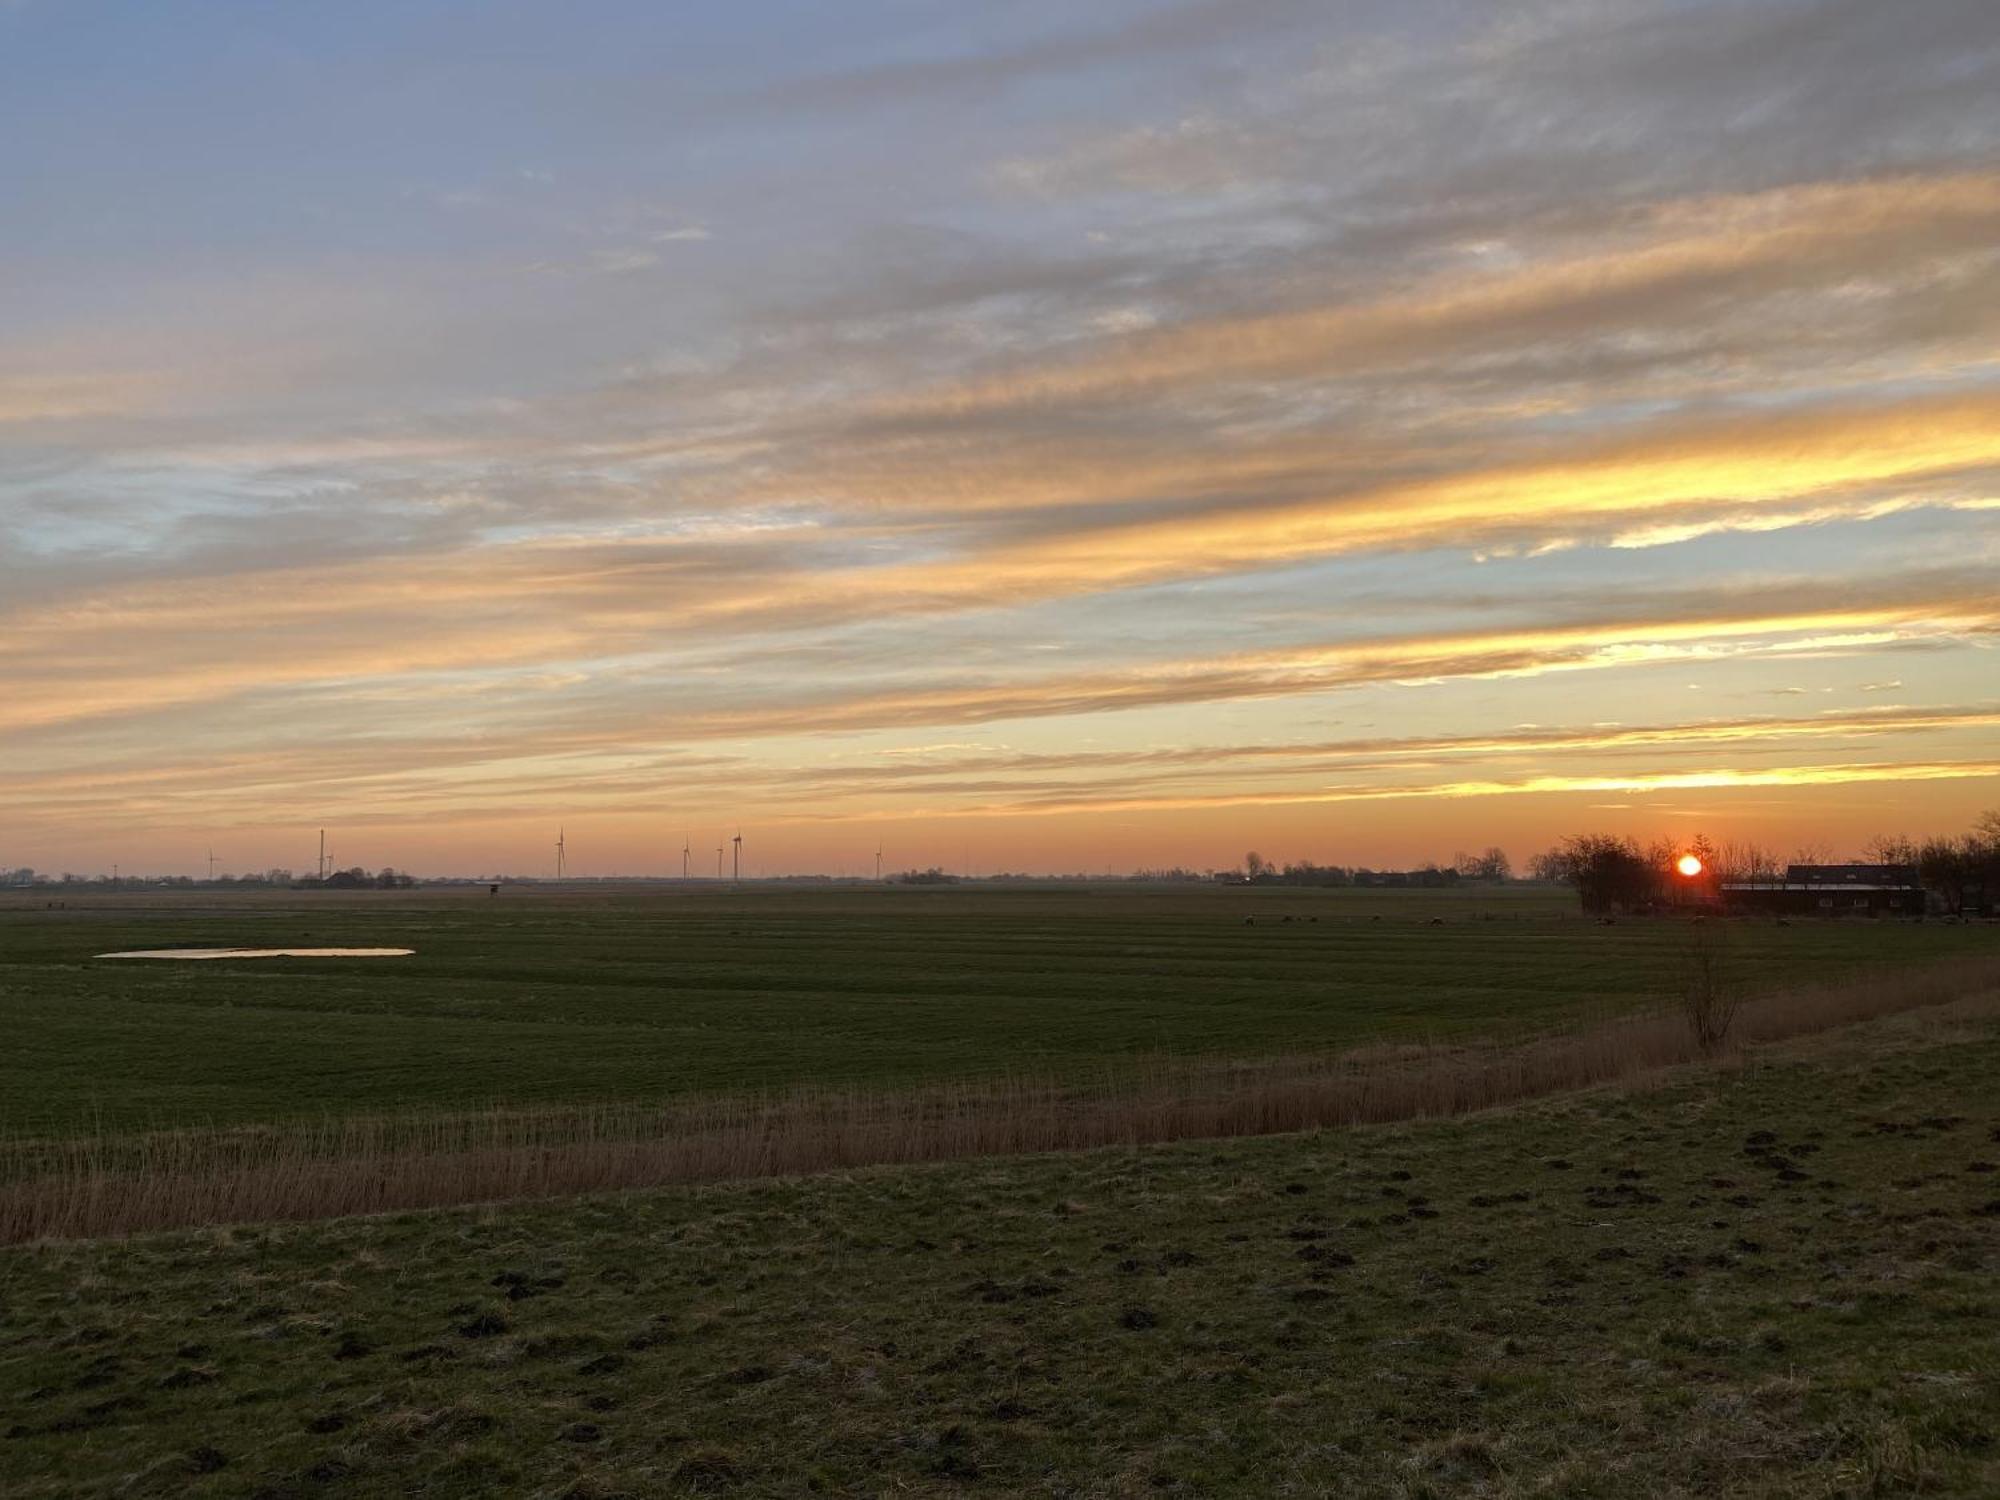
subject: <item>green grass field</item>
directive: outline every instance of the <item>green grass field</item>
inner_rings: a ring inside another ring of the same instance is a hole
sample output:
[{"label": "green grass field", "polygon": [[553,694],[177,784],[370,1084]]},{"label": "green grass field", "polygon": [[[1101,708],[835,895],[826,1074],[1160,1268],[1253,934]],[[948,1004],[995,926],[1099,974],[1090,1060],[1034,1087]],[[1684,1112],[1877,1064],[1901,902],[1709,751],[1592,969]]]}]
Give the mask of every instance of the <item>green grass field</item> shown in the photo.
[{"label": "green grass field", "polygon": [[1990,1496],[2000,1491],[2000,1014],[1991,1000],[1874,1023],[1762,1054],[1746,1069],[1690,1068],[1651,1093],[1610,1090],[1454,1122],[912,1168],[558,1203],[0,1252],[0,1487],[16,1500],[82,1496],[636,1496],[706,1494],[1664,1497]]},{"label": "green grass field", "polygon": [[[1988,996],[1755,1051],[1744,1066],[1687,1068],[1650,1093],[1607,1089],[1460,1121],[1027,1157],[286,1226],[245,1227],[0,1250],[0,1494],[64,1496],[875,1494],[1554,1496],[1990,1495],[2000,1488],[2000,1003]],[[588,1104],[792,1084],[893,1086],[1008,1072],[1080,1077],[1162,1054],[1249,1057],[1405,1038],[1503,1035],[1660,1002],[1680,983],[1691,929],[1675,921],[1587,922],[1550,891],[1399,892],[1099,888],[510,890],[92,897],[0,903],[0,1129],[13,1134],[506,1104]],[[1744,991],[1801,986],[2000,949],[1989,926],[1709,923]],[[412,946],[415,958],[376,962],[122,963],[93,956],[125,947]]]},{"label": "green grass field", "polygon": [[[74,896],[58,912],[39,895],[0,898],[0,1132],[15,1134],[491,1104],[574,1103],[803,1083],[894,1084],[1004,1072],[1081,1073],[1147,1054],[1268,1055],[1392,1038],[1488,1034],[1648,1003],[1673,990],[1686,934],[1680,923],[1636,921],[1605,927],[1576,916],[1567,893],[1524,889],[1418,893],[1105,886],[1071,888],[631,890],[454,891]],[[1935,924],[1730,924],[1731,965],[1752,990],[2000,947],[2000,932]],[[294,945],[412,946],[415,958],[382,961],[290,960],[232,964],[97,961],[93,954],[129,948]]]}]

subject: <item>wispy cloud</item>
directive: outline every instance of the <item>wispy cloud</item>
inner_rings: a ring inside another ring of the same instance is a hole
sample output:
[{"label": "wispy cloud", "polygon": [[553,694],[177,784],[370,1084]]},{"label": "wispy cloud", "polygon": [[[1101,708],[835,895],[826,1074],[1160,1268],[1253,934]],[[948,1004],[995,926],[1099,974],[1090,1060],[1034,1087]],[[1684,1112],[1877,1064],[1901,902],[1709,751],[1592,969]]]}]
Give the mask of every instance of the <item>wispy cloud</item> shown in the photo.
[{"label": "wispy cloud", "polygon": [[[1195,830],[1211,806],[1611,798],[1768,786],[1830,808],[1875,781],[1957,817],[1999,752],[1987,702],[1999,610],[2000,334],[2000,45],[1978,0],[1791,0],[1355,10],[1280,0],[1182,0],[1077,17],[1030,5],[928,22],[863,4],[774,40],[719,14],[710,47],[666,46],[650,13],[602,52],[533,9],[492,19],[496,55],[533,60],[509,76],[419,63],[392,87],[356,62],[365,120],[284,69],[229,85],[287,95],[255,136],[194,111],[136,129],[142,80],[109,66],[59,97],[30,62],[0,128],[65,111],[61,164],[22,181],[0,272],[0,319],[16,330],[0,376],[0,723],[11,763],[0,806],[48,848],[102,826],[250,825],[300,801],[447,831],[557,805],[642,810],[673,791],[795,819],[1016,813]],[[255,195],[185,174],[222,141],[240,166]],[[1780,695],[1826,714],[1676,719]],[[317,57],[271,14],[272,57]],[[402,25],[365,4],[341,26]]]}]

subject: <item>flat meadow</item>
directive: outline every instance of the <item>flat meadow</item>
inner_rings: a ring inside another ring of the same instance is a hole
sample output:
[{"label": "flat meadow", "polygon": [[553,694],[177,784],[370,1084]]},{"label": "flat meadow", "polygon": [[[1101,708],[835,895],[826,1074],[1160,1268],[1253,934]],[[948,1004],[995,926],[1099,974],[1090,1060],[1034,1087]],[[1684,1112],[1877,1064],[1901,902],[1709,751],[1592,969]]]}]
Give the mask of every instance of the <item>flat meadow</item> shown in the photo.
[{"label": "flat meadow", "polygon": [[[417,1111],[645,1102],[706,1093],[814,1086],[892,1088],[996,1077],[1087,1078],[1156,1058],[1264,1058],[1390,1042],[1514,1036],[1659,1004],[1674,994],[1685,963],[1685,923],[1585,920],[1567,891],[1526,887],[1431,891],[1101,885],[1006,887],[512,887],[372,892],[0,894],[0,1136],[48,1136]],[[2000,951],[2000,931],[1937,924],[1729,922],[1723,926],[1732,978],[1749,994]],[[94,956],[132,948],[408,946],[415,956],[387,960],[117,961]]]}]

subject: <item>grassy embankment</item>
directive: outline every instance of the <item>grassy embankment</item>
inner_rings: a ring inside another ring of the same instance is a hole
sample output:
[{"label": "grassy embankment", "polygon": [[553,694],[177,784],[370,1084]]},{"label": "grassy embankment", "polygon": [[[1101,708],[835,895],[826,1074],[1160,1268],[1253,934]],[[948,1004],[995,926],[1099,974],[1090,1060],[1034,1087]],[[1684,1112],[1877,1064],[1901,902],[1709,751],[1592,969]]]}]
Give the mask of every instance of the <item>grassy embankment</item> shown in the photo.
[{"label": "grassy embankment", "polygon": [[654,1105],[342,1118],[316,1124],[222,1127],[0,1142],[0,1244],[251,1221],[321,1219],[361,1213],[1017,1153],[1264,1134],[1455,1115],[1646,1074],[1689,1061],[1732,1062],[1748,1047],[2000,990],[2000,956],[1937,961],[1908,972],[1730,1002],[1727,1034],[1704,1034],[1684,1010],[1652,1010],[1517,1041],[1378,1047],[1243,1063],[1165,1060],[1090,1083],[1018,1079],[876,1091],[837,1087],[770,1095],[704,1096]]},{"label": "grassy embankment", "polygon": [[1687,1068],[1642,1093],[1610,1088],[1454,1121],[994,1160],[313,1224],[0,1251],[0,1466],[10,1498],[115,1495],[860,1494],[1711,1496],[1992,1495],[2000,1490],[2000,1015],[1990,1000],[1921,1011],[1759,1051],[1744,1065]]}]

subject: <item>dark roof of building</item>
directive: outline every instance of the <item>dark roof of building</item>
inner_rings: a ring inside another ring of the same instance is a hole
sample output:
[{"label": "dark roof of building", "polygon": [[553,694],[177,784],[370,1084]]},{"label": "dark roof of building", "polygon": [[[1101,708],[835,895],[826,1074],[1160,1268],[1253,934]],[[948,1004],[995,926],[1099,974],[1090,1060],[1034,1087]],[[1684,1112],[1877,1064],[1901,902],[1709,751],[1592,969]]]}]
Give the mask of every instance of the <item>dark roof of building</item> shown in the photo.
[{"label": "dark roof of building", "polygon": [[1915,866],[1894,864],[1794,864],[1787,867],[1785,878],[1786,884],[1831,885],[1849,885],[1886,888],[1891,887],[1917,888],[1922,884]]},{"label": "dark roof of building", "polygon": [[1839,881],[1834,882],[1753,881],[1749,882],[1724,882],[1720,889],[1726,893],[1747,892],[1776,892],[1781,891],[1827,893],[1889,892],[1904,895],[1918,894],[1920,887],[1898,883],[1870,883]]}]

